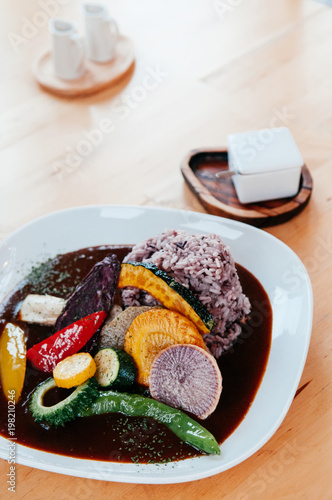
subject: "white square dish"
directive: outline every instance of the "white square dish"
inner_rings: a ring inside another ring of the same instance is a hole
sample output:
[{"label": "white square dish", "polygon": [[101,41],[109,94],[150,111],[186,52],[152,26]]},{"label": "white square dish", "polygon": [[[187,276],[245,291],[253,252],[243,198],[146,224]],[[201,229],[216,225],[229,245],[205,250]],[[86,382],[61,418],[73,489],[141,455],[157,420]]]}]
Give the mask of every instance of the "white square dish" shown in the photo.
[{"label": "white square dish", "polygon": [[[47,215],[24,226],[7,238],[0,246],[0,262],[1,278],[0,301],[22,279],[36,262],[56,254],[91,246],[106,244],[132,244],[159,233],[166,228],[183,229],[192,233],[217,233],[230,248],[235,260],[255,275],[267,292],[273,309],[272,345],[266,371],[254,401],[243,421],[222,444],[220,456],[203,456],[165,464],[132,464],[78,459],[37,450],[17,444],[17,460],[21,464],[58,473],[103,480],[133,483],[164,484],[190,481],[214,475],[231,468],[249,457],[264,445],[276,431],[287,413],[296,391],[303,370],[310,341],[313,306],[311,284],[304,266],[291,249],[268,233],[248,225],[231,220],[193,212],[136,206],[90,206],[69,209]],[[0,436],[0,456],[6,460],[8,452],[8,441]]]}]

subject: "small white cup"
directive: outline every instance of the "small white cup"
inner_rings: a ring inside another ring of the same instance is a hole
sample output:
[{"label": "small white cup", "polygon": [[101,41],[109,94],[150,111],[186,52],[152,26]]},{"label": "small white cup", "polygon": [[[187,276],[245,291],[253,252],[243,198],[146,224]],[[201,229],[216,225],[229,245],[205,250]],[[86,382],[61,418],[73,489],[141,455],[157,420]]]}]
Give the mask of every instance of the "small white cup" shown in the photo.
[{"label": "small white cup", "polygon": [[106,8],[103,4],[91,3],[84,3],[81,7],[85,25],[85,29],[87,50],[87,57],[93,61],[98,62],[107,62],[112,60],[115,55],[115,49],[119,34],[118,33],[118,27],[115,21],[110,17]]},{"label": "small white cup", "polygon": [[83,40],[77,32],[77,27],[75,23],[53,18],[49,22],[49,30],[51,34],[52,42],[52,55],[54,68],[56,76],[63,79],[70,80],[80,78],[84,72],[84,60],[85,54]]}]

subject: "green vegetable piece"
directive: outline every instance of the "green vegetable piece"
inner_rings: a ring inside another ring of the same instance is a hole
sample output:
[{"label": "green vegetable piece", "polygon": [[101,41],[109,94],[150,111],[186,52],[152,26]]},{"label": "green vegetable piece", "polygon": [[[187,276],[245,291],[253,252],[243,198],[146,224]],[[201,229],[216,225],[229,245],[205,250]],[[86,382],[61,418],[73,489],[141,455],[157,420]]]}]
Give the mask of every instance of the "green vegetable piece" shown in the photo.
[{"label": "green vegetable piece", "polygon": [[134,383],[136,375],[136,369],[134,361],[132,357],[124,351],[112,348],[106,348],[99,351],[94,358],[96,365],[96,372],[95,376],[100,386],[106,388],[112,387],[112,389],[120,390],[121,391],[130,389]]},{"label": "green vegetable piece", "polygon": [[168,406],[155,400],[135,394],[119,393],[112,391],[100,392],[99,395],[89,408],[84,411],[80,416],[90,416],[98,414],[118,412],[128,416],[133,416],[150,417],[164,424],[182,440],[197,449],[209,454],[220,454],[220,448],[214,436],[207,430],[180,410],[175,409]]},{"label": "green vegetable piece", "polygon": [[54,426],[64,426],[66,422],[68,422],[76,418],[82,411],[86,410],[93,400],[97,397],[99,392],[97,388],[98,386],[97,382],[95,378],[91,378],[83,384],[79,386],[66,398],[60,402],[50,407],[43,405],[43,399],[46,393],[57,386],[53,378],[50,378],[38,385],[32,394],[30,401],[30,409],[35,420],[40,423],[44,422]]}]

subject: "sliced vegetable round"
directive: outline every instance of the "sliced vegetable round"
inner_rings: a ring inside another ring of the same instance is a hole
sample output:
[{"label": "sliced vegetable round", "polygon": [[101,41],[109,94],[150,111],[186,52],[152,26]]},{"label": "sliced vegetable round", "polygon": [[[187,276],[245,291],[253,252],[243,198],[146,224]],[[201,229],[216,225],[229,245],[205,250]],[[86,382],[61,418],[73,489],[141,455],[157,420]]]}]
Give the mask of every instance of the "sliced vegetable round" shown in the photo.
[{"label": "sliced vegetable round", "polygon": [[71,388],[82,384],[94,375],[96,371],[96,365],[93,358],[89,353],[81,352],[68,357],[58,363],[58,364],[53,371],[53,375],[56,385],[63,388]]},{"label": "sliced vegetable round", "polygon": [[30,402],[30,409],[35,420],[40,423],[44,422],[54,426],[64,426],[66,422],[68,422],[74,419],[80,414],[84,412],[98,395],[98,386],[95,378],[91,378],[83,384],[79,386],[66,398],[60,402],[52,406],[44,406],[43,401],[45,394],[50,390],[56,387],[56,383],[52,377],[39,385],[32,394]]},{"label": "sliced vegetable round", "polygon": [[125,336],[124,350],[132,356],[138,369],[137,378],[138,383],[148,386],[150,370],[153,360],[160,351],[174,344],[194,344],[206,349],[202,336],[192,322],[182,315],[176,312],[165,309],[153,309],[139,315],[131,324]]},{"label": "sliced vegetable round", "polygon": [[134,361],[131,356],[124,351],[111,348],[106,348],[99,351],[96,355],[94,359],[96,366],[96,378],[100,386],[104,388],[108,388],[111,387],[120,391],[129,389],[134,383],[136,375],[136,369]]},{"label": "sliced vegetable round", "polygon": [[192,345],[173,345],[162,351],[155,359],[152,365],[150,375],[150,392],[153,398],[173,407],[182,409],[192,413],[201,419],[207,418],[215,409],[219,401],[222,389],[222,377],[217,362],[213,356],[199,347]]},{"label": "sliced vegetable round", "polygon": [[179,283],[173,278],[153,264],[140,262],[129,262],[122,264],[119,278],[118,287],[123,288],[129,286],[133,286],[148,292],[157,300],[168,309],[176,311],[185,316],[193,322],[202,334],[209,333],[215,324],[211,315],[199,299],[195,296],[185,287]]},{"label": "sliced vegetable round", "polygon": [[108,347],[114,348],[118,349],[123,350],[124,347],[125,335],[130,325],[135,318],[140,314],[149,310],[154,307],[148,306],[130,306],[116,315],[115,317],[110,319],[105,322],[101,330],[99,337],[99,348],[102,349]]}]

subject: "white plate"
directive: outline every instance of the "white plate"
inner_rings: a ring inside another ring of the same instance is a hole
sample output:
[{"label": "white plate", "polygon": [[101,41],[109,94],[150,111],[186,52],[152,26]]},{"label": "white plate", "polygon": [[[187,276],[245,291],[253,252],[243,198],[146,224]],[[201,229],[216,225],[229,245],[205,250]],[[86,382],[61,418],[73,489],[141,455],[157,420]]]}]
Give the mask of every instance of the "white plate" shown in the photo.
[{"label": "white plate", "polygon": [[[279,427],[289,408],[299,383],[305,362],[310,339],[313,306],[311,284],[305,268],[299,259],[286,245],[262,230],[234,221],[200,213],[136,206],[89,206],[60,211],[35,220],[15,232],[0,245],[0,301],[29,270],[33,264],[46,257],[92,245],[109,244],[131,244],[156,234],[167,228],[184,229],[192,233],[217,233],[229,245],[235,260],[254,274],[260,281],[269,295],[273,310],[272,346],[265,375],[254,401],[246,417],[233,433],[221,446],[221,456],[205,456],[162,465],[149,465],[123,464],[77,459],[39,451],[19,445],[17,447],[17,461],[24,465],[59,473],[102,480],[135,483],[173,483],[190,481],[210,476],[224,471],[248,458],[267,442]],[[8,459],[7,440],[0,437],[0,457]]]}]

